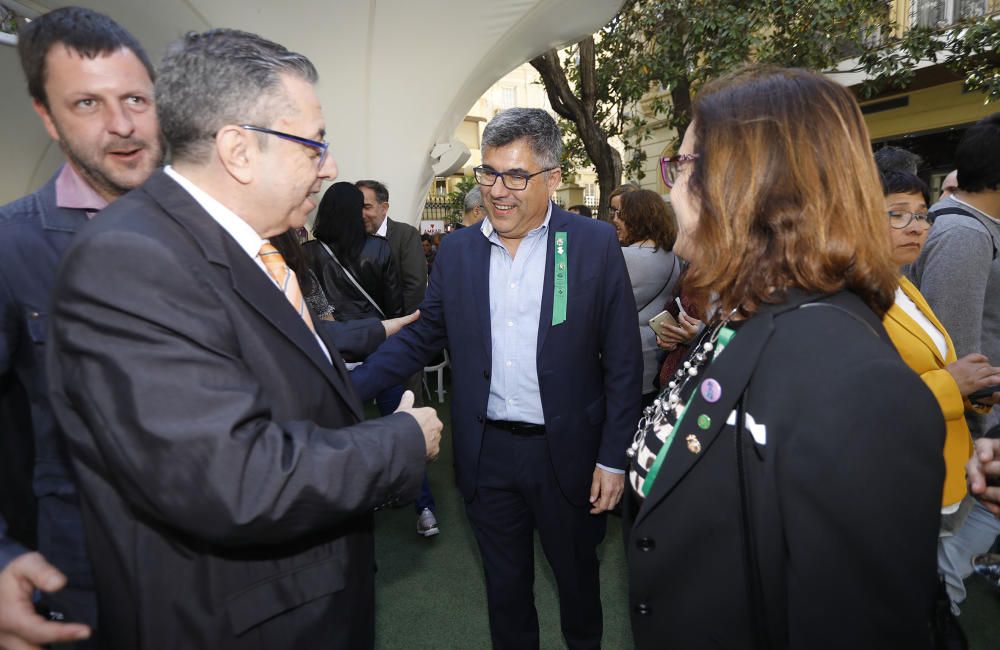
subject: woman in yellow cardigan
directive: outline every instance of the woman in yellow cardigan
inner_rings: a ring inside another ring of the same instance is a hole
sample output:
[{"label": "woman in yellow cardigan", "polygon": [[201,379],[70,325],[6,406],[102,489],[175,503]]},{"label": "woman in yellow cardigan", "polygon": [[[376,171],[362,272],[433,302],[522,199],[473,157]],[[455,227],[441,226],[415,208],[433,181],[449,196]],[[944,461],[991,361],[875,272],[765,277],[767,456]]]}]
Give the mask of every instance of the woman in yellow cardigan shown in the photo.
[{"label": "woman in yellow cardigan", "polygon": [[[972,353],[958,360],[951,339],[917,288],[902,273],[895,303],[885,315],[883,324],[905,363],[920,375],[937,398],[947,425],[944,453],[946,476],[942,499],[942,515],[956,514],[967,493],[964,468],[972,453],[972,440],[964,416],[966,409],[986,410],[1000,398],[1000,393],[975,404],[968,399],[968,395],[985,387],[1000,384],[1000,368],[992,367],[984,355]],[[927,214],[928,188],[919,177],[905,172],[883,171],[882,176],[887,206],[893,261],[901,267],[915,261],[924,245],[930,225]],[[951,530],[960,521],[944,526]]]}]

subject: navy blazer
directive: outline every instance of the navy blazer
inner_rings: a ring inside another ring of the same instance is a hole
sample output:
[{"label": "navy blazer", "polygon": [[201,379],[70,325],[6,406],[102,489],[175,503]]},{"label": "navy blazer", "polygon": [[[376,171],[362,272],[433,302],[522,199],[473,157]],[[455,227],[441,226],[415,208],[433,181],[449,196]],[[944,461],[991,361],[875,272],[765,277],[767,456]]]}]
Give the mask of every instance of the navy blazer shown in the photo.
[{"label": "navy blazer", "polygon": [[[15,417],[23,412],[22,404],[9,403],[2,426],[3,449],[31,447],[24,444],[26,438],[34,437],[33,490],[38,502],[39,550],[68,576],[70,586],[92,589],[93,581],[84,545],[84,536],[76,488],[69,467],[69,463],[47,395],[47,381],[44,362],[47,324],[52,291],[59,261],[78,228],[87,221],[86,210],[62,208],[56,206],[56,182],[58,172],[45,185],[34,193],[0,207],[0,368],[5,401],[11,399],[11,392],[17,390],[19,402],[26,395],[30,410],[30,426],[27,418]],[[26,549],[10,539],[0,535],[0,567]],[[26,457],[20,465],[32,466],[32,460]],[[32,504],[17,504],[19,510],[30,508]]]},{"label": "navy blazer", "polygon": [[[640,414],[642,360],[639,337],[635,324],[636,307],[624,260],[614,229],[606,223],[580,217],[553,206],[548,230],[545,278],[537,343],[537,370],[547,437],[557,479],[565,496],[574,504],[586,505],[596,462],[611,468],[625,468],[625,453]],[[446,345],[450,351],[452,374],[452,422],[457,482],[466,499],[474,497],[492,371],[489,293],[490,243],[477,226],[452,232],[442,240],[418,321],[387,341],[351,375],[363,400],[419,371]],[[567,232],[568,297],[566,321],[551,326],[554,285],[554,240],[556,232]]]}]

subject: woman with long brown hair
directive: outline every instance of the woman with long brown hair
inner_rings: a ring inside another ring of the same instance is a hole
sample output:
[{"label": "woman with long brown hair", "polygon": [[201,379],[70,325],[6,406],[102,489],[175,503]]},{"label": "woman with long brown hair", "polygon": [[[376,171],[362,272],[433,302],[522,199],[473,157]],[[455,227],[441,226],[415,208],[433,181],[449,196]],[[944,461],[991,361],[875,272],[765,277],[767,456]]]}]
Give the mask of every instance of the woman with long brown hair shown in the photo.
[{"label": "woman with long brown hair", "polygon": [[663,310],[664,305],[672,299],[680,274],[680,262],[671,251],[676,237],[676,222],[672,212],[659,194],[650,190],[639,189],[619,195],[620,208],[612,219],[622,248],[637,308],[638,324],[643,355],[643,406],[650,404],[657,393],[654,385],[660,365],[660,352],[650,320]]},{"label": "woman with long brown hair", "polygon": [[634,639],[639,648],[930,648],[929,620],[935,592],[935,550],[943,472],[941,452],[945,426],[932,394],[894,352],[879,319],[893,302],[898,276],[886,244],[883,198],[860,110],[849,91],[817,74],[802,70],[751,68],[708,84],[699,95],[679,155],[664,161],[680,232],[674,251],[691,262],[684,285],[698,304],[717,308],[687,361],[644,415],[630,450],[627,554]]}]

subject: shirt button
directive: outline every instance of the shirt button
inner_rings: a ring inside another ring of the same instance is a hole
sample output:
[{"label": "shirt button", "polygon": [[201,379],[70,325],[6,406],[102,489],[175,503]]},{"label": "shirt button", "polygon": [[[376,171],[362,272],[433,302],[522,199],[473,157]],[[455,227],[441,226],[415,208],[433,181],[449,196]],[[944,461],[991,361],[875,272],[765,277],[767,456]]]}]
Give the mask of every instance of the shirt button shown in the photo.
[{"label": "shirt button", "polygon": [[513,364],[513,362],[508,360],[508,361],[505,362],[506,367],[511,367]]},{"label": "shirt button", "polygon": [[508,321],[507,323],[508,327],[512,327],[514,325],[513,321]]},{"label": "shirt button", "polygon": [[512,282],[510,285],[510,288],[517,288],[517,284],[516,282]]},{"label": "shirt button", "polygon": [[515,399],[513,398],[511,398],[506,401],[510,404],[513,404],[515,401]]}]

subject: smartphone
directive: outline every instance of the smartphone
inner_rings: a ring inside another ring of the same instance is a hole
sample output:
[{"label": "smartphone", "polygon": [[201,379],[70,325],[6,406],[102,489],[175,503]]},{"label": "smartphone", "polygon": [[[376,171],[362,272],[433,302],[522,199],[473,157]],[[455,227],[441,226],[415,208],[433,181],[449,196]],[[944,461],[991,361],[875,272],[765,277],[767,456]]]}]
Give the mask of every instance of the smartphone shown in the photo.
[{"label": "smartphone", "polygon": [[657,334],[661,333],[663,324],[675,326],[679,326],[678,320],[676,318],[669,310],[664,310],[649,320],[649,327]]},{"label": "smartphone", "polygon": [[971,401],[974,401],[990,397],[994,392],[1000,392],[1000,385],[994,385],[979,390],[972,393],[968,396]]}]

